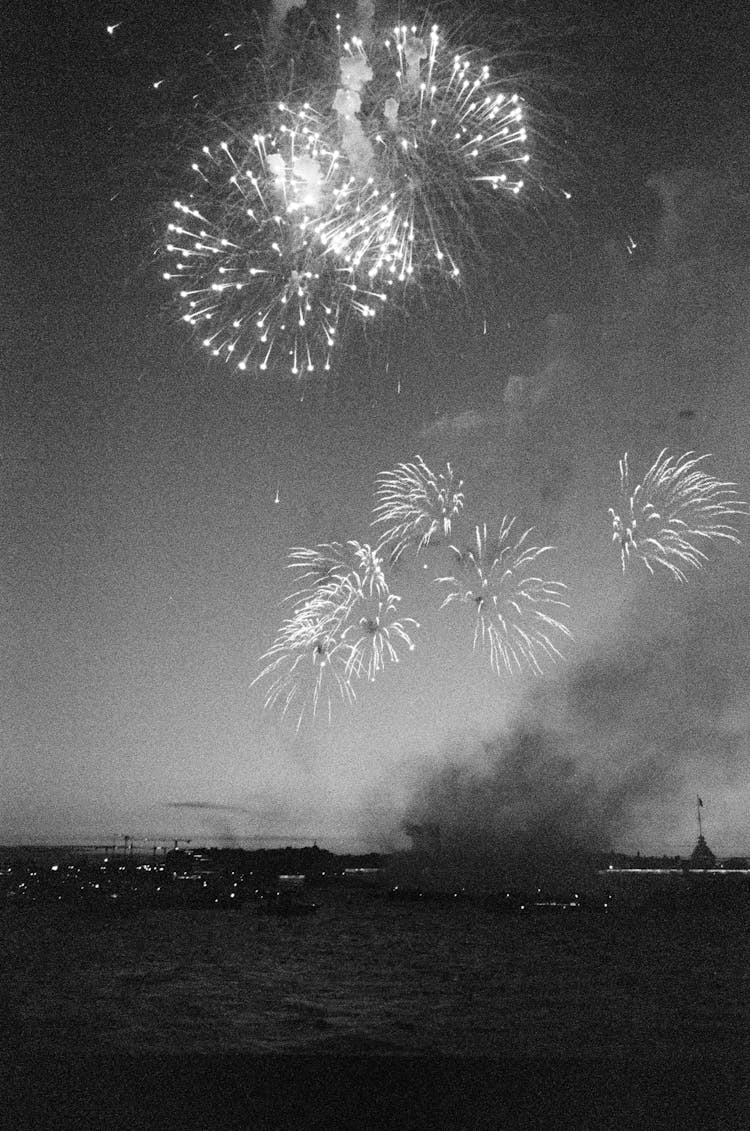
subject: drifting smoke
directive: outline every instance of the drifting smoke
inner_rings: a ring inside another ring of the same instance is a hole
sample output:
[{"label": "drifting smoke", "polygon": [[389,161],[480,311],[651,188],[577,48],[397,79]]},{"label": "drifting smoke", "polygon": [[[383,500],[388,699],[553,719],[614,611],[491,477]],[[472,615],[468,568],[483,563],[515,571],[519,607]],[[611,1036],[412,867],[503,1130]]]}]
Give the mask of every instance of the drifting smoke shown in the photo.
[{"label": "drifting smoke", "polygon": [[573,755],[561,749],[560,735],[553,730],[521,724],[513,733],[482,741],[476,762],[448,762],[430,779],[406,816],[420,865],[424,865],[426,878],[441,886],[490,889],[583,886],[592,869],[592,855],[607,851],[626,828],[634,803],[642,799],[652,787],[657,770],[648,760],[631,768],[614,783],[603,783]]},{"label": "drifting smoke", "polygon": [[[632,610],[632,622],[601,655],[589,657],[558,682],[532,690],[506,729],[465,748],[444,750],[442,764],[414,794],[405,814],[416,848],[411,863],[419,883],[492,889],[540,886],[557,890],[584,883],[593,874],[592,855],[613,848],[674,844],[684,856],[690,851],[689,800],[708,781],[718,809],[731,805],[732,792],[744,783],[750,732],[746,693],[738,677],[730,678],[705,642],[718,633],[725,649],[749,655],[750,617],[735,604],[695,596],[656,627],[654,606]],[[744,828],[730,831],[723,813],[724,836],[744,842]]]}]

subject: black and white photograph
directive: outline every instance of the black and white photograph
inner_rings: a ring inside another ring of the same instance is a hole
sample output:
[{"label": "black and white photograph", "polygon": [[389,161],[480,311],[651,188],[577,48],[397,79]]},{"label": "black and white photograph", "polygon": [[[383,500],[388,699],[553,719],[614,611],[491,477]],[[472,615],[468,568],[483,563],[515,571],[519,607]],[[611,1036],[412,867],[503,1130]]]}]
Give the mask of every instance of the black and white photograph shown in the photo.
[{"label": "black and white photograph", "polygon": [[688,0],[414,0],[31,0],[3,6],[0,154],[0,1127],[10,1129],[297,1129],[738,1128],[750,1126],[750,452],[750,9]]}]

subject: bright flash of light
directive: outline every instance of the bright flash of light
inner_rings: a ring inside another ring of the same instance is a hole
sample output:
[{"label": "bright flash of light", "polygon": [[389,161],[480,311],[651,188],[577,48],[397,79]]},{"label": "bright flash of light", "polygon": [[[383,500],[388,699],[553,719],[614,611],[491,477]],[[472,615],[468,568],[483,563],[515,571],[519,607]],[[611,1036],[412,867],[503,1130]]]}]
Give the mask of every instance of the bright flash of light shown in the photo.
[{"label": "bright flash of light", "polygon": [[699,544],[723,540],[739,544],[736,527],[724,519],[748,514],[748,504],[737,499],[736,483],[721,481],[698,466],[710,455],[697,456],[689,451],[678,457],[670,457],[665,447],[643,479],[631,492],[627,452],[619,462],[621,504],[620,513],[609,507],[612,524],[612,540],[619,545],[623,573],[632,556],[641,561],[653,576],[656,566],[661,566],[680,582],[688,581],[684,566],[700,569],[708,559]]},{"label": "bright flash of light", "polygon": [[297,571],[296,581],[304,585],[286,599],[294,604],[293,615],[284,622],[274,642],[260,660],[268,662],[252,683],[271,677],[264,705],[270,708],[281,702],[283,715],[293,707],[298,713],[298,730],[308,708],[313,718],[324,704],[330,721],[334,696],[350,702],[356,698],[354,683],[363,676],[372,681],[388,662],[399,662],[399,648],[405,645],[411,652],[415,648],[410,632],[419,625],[412,617],[399,618],[400,597],[389,591],[379,550],[352,540],[351,542],[323,544],[314,548],[295,548],[290,551],[288,567]]},{"label": "bright flash of light", "polygon": [[325,209],[338,206],[342,193],[334,194],[331,186],[339,180],[338,154],[323,143],[313,111],[304,108],[293,112],[280,103],[277,127],[271,132],[203,148],[201,160],[193,164],[194,187],[184,201],[173,202],[179,221],[169,223],[165,246],[171,268],[163,277],[176,285],[183,320],[193,328],[211,354],[243,369],[285,366],[295,377],[329,369],[343,315],[354,315],[365,322],[375,316],[387,296],[359,282],[352,267],[329,253],[315,230]]},{"label": "bright flash of light", "polygon": [[435,579],[437,583],[447,585],[450,589],[441,607],[456,602],[475,606],[474,646],[488,649],[492,669],[499,675],[503,667],[510,675],[525,670],[541,675],[541,661],[545,658],[554,660],[562,656],[554,641],[556,634],[572,638],[568,628],[547,610],[559,607],[568,608],[563,596],[567,587],[559,581],[548,581],[534,574],[530,569],[541,556],[552,550],[551,546],[534,546],[526,542],[532,528],[525,531],[517,541],[512,541],[511,534],[515,519],[504,516],[496,535],[488,536],[487,525],[476,526],[473,546],[462,549],[450,546],[456,557],[455,574]]},{"label": "bright flash of light", "polygon": [[523,187],[522,172],[529,159],[523,100],[493,77],[488,66],[480,63],[473,52],[453,48],[435,26],[420,36],[415,28],[399,26],[366,46],[355,37],[343,46],[345,54],[368,61],[374,76],[363,91],[359,122],[375,163],[362,168],[367,175],[360,211],[326,227],[325,234],[339,252],[364,268],[370,278],[380,277],[403,282],[427,272],[458,280],[461,273],[461,252],[469,243],[474,251],[481,244],[475,233],[477,216],[518,196]]},{"label": "bright flash of light", "polygon": [[453,520],[458,518],[464,506],[463,480],[456,480],[450,463],[446,464],[445,472],[433,473],[421,457],[417,456],[415,462],[399,464],[395,469],[378,474],[373,525],[390,524],[384,532],[381,545],[389,547],[391,560],[396,562],[408,545],[415,545],[417,555],[423,549],[441,539],[446,541],[450,538]]}]

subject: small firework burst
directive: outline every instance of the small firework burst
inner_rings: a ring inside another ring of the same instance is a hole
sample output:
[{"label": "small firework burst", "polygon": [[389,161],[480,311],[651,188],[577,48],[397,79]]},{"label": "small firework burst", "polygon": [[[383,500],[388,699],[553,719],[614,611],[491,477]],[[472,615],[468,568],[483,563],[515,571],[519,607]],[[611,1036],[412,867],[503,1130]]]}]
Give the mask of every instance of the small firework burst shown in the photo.
[{"label": "small firework burst", "polygon": [[414,618],[398,616],[400,598],[389,591],[379,550],[352,540],[346,543],[326,543],[313,548],[295,548],[290,551],[288,567],[299,571],[296,581],[305,583],[286,600],[294,604],[293,615],[284,622],[275,640],[260,661],[269,661],[252,682],[272,677],[264,705],[270,708],[281,702],[283,715],[292,707],[298,708],[298,729],[308,708],[313,718],[324,703],[330,720],[334,695],[350,703],[356,698],[354,683],[363,676],[372,681],[388,662],[398,662],[400,646],[415,649],[410,632],[419,625]]},{"label": "small firework burst", "polygon": [[462,249],[470,244],[475,253],[482,244],[476,235],[478,218],[490,206],[517,196],[523,188],[523,170],[529,159],[523,100],[492,77],[489,66],[480,62],[474,52],[453,49],[436,25],[421,35],[416,27],[399,26],[367,43],[355,37],[345,44],[341,70],[348,60],[367,68],[372,77],[358,94],[356,124],[367,159],[352,162],[354,175],[362,182],[362,196],[357,213],[348,212],[325,226],[324,236],[344,259],[358,265],[370,277],[408,282],[412,277],[432,274],[457,280],[461,274]]},{"label": "small firework burst", "polygon": [[165,248],[172,268],[163,277],[176,284],[183,319],[201,336],[202,345],[218,358],[235,363],[240,370],[284,364],[295,377],[331,368],[331,355],[337,343],[340,323],[350,314],[364,321],[374,318],[387,296],[359,283],[353,267],[331,253],[318,234],[321,217],[329,209],[334,216],[347,199],[346,186],[336,151],[325,146],[314,111],[307,106],[293,111],[283,103],[278,106],[278,120],[273,130],[203,148],[201,160],[193,164],[194,188],[185,200],[172,203],[181,221],[169,223]]},{"label": "small firework burst", "polygon": [[348,651],[346,666],[348,674],[355,678],[365,677],[372,682],[378,672],[383,670],[388,662],[399,663],[398,648],[403,645],[411,652],[415,647],[411,634],[413,630],[419,628],[419,623],[412,617],[399,618],[398,611],[401,598],[390,592],[382,596],[367,593],[359,588],[357,601],[352,604],[349,620],[341,635],[341,643]]},{"label": "small firework burst", "polygon": [[383,535],[382,545],[389,547],[391,561],[396,562],[407,546],[414,545],[417,553],[438,540],[447,541],[451,535],[453,521],[460,515],[464,505],[463,481],[455,478],[451,464],[447,462],[445,472],[434,474],[421,457],[417,456],[415,462],[399,464],[395,469],[380,474],[377,479],[376,502],[373,525],[390,523]]},{"label": "small firework burst", "polygon": [[342,646],[340,636],[345,610],[336,598],[322,594],[301,604],[282,625],[272,645],[261,658],[266,664],[252,682],[251,686],[267,677],[271,677],[264,704],[267,709],[281,703],[283,716],[292,709],[297,712],[297,729],[301,725],[307,710],[314,718],[324,705],[330,722],[333,698],[337,696],[346,702],[352,702],[355,697],[351,674],[347,667],[348,650]]},{"label": "small firework burst", "polygon": [[531,528],[513,543],[511,533],[515,519],[504,516],[496,536],[488,536],[487,525],[476,526],[473,546],[463,549],[451,546],[456,556],[456,569],[453,575],[437,578],[436,582],[450,586],[441,608],[456,602],[475,606],[474,649],[480,646],[489,650],[491,668],[499,675],[504,668],[510,675],[525,670],[541,675],[541,659],[560,659],[561,654],[553,639],[557,633],[571,639],[571,632],[547,609],[568,607],[563,598],[567,586],[558,581],[549,581],[532,573],[528,568],[553,547],[530,545],[527,541]]},{"label": "small firework burst", "polygon": [[709,455],[698,456],[689,451],[678,457],[669,457],[666,447],[661,452],[641,483],[630,491],[630,472],[627,452],[619,462],[622,504],[620,513],[609,507],[612,524],[612,540],[619,545],[623,574],[632,556],[641,561],[653,576],[656,566],[664,567],[679,583],[688,581],[684,567],[702,568],[708,558],[699,543],[725,541],[740,544],[736,526],[722,520],[748,514],[748,504],[737,499],[736,483],[721,481],[698,467]]}]

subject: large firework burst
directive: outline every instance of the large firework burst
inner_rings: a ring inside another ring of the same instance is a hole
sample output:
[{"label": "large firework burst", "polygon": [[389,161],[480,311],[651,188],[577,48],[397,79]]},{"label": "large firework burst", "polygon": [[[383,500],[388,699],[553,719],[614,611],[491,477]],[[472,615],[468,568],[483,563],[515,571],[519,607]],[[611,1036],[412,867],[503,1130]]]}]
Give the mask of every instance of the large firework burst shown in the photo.
[{"label": "large firework burst", "polygon": [[201,335],[201,344],[217,357],[243,368],[265,369],[282,362],[294,376],[329,369],[341,322],[350,313],[365,321],[373,318],[387,296],[358,280],[353,266],[331,253],[319,236],[321,214],[337,215],[347,201],[347,178],[341,169],[338,152],[325,145],[315,113],[307,106],[293,110],[281,103],[273,129],[247,137],[241,134],[212,148],[204,145],[201,160],[192,165],[194,187],[185,200],[173,202],[180,220],[169,224],[165,247],[172,267],[163,277],[177,283],[182,318]]},{"label": "large firework burst", "polygon": [[453,521],[460,515],[464,505],[463,480],[456,480],[450,463],[446,464],[445,472],[435,473],[427,466],[421,456],[417,456],[415,462],[399,464],[395,469],[378,474],[373,525],[390,523],[383,535],[382,545],[389,548],[391,560],[396,562],[407,546],[413,545],[417,553],[438,540],[447,541],[451,535]]},{"label": "large firework burst", "polygon": [[740,544],[736,526],[722,520],[748,514],[748,504],[737,499],[736,483],[721,481],[698,467],[709,455],[696,456],[691,450],[678,457],[670,457],[665,447],[642,480],[631,492],[627,452],[619,462],[622,505],[619,513],[609,507],[612,524],[612,540],[619,545],[623,573],[632,556],[641,561],[652,575],[656,566],[664,567],[677,581],[686,582],[687,576],[683,567],[701,568],[708,559],[699,543],[725,541]]},{"label": "large firework burst", "polygon": [[469,244],[478,252],[477,221],[491,207],[518,195],[523,187],[523,169],[528,160],[523,99],[492,77],[490,69],[471,51],[453,48],[435,25],[421,35],[416,27],[402,25],[374,38],[367,46],[355,36],[343,46],[342,75],[349,59],[371,78],[357,86],[356,99],[346,121],[356,124],[357,151],[351,154],[351,168],[362,184],[360,210],[326,221],[321,234],[346,260],[360,264],[370,278],[388,278],[402,282],[431,273],[456,279],[460,276],[463,249]]},{"label": "large firework burst", "polygon": [[492,669],[499,674],[503,668],[511,675],[526,669],[541,675],[541,660],[561,658],[561,654],[553,639],[557,634],[571,638],[571,632],[547,609],[568,607],[563,598],[567,586],[558,581],[548,581],[532,572],[529,568],[553,547],[532,545],[527,541],[532,528],[527,529],[515,543],[510,539],[515,519],[504,516],[496,535],[489,536],[486,525],[476,526],[473,545],[462,549],[452,545],[456,558],[455,573],[435,580],[450,587],[441,607],[456,602],[475,606],[474,647],[488,648]]}]

